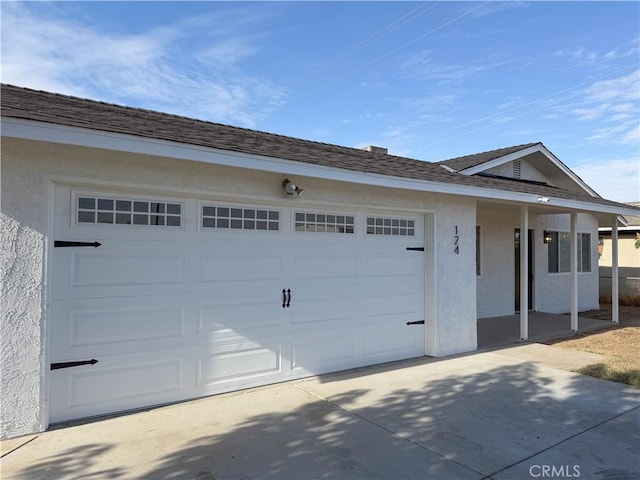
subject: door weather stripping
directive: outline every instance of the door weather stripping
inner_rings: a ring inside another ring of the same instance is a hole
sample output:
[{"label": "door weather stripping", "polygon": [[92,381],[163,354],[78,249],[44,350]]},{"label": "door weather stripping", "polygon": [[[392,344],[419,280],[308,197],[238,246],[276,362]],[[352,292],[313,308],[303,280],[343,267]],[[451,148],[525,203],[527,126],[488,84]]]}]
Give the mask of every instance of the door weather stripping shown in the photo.
[{"label": "door weather stripping", "polygon": [[406,325],[414,325],[425,324],[425,322],[424,320],[420,320],[418,321],[414,321],[406,322]]},{"label": "door weather stripping", "polygon": [[60,369],[86,365],[90,364],[91,366],[99,362],[95,358],[90,360],[79,361],[69,362],[53,363],[49,366],[51,370],[55,370]]},{"label": "door weather stripping", "polygon": [[54,243],[54,247],[94,247],[96,248],[102,245],[98,242],[87,242],[67,241],[55,241]]},{"label": "door weather stripping", "polygon": [[406,247],[406,250],[409,251],[424,251],[424,247]]}]

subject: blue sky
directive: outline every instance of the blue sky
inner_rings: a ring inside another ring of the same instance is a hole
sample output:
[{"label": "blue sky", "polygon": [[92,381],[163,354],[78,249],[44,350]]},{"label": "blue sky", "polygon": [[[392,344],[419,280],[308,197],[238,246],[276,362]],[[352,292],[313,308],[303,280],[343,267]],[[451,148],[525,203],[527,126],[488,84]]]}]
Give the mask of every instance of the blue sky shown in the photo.
[{"label": "blue sky", "polygon": [[6,2],[2,3],[2,82],[156,110],[319,141],[355,147],[371,144],[387,147],[390,153],[433,161],[539,140],[604,197],[620,201],[640,201],[640,2],[61,2]]}]

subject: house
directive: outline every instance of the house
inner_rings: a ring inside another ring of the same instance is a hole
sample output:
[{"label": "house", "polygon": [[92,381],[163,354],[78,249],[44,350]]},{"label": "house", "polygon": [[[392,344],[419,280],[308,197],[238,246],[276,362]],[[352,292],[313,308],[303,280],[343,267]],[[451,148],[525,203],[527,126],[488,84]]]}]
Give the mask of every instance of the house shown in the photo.
[{"label": "house", "polygon": [[390,155],[382,148],[353,149],[61,95],[2,85],[2,119],[2,324],[1,422],[3,438],[45,430],[51,423],[162,404],[343,369],[426,355],[441,356],[477,349],[477,318],[520,313],[521,337],[528,338],[528,311],[570,312],[576,330],[578,310],[598,308],[597,227],[618,227],[618,216],[638,214],[638,209],[601,198],[539,142],[433,163]]},{"label": "house", "polygon": [[[618,249],[617,253],[619,269],[618,278],[620,295],[640,298],[640,249],[636,246],[640,241],[640,216],[625,216],[626,226],[618,227]],[[600,289],[601,295],[609,295],[611,291],[612,265],[613,250],[612,231],[611,227],[600,227],[598,245],[599,257]],[[640,207],[640,202],[630,202],[629,206]]]}]

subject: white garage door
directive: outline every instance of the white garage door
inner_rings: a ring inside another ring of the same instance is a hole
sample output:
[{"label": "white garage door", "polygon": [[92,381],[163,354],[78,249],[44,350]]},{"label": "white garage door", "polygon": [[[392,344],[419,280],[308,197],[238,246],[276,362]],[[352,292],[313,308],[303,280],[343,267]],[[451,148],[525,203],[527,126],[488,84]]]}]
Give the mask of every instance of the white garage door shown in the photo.
[{"label": "white garage door", "polygon": [[50,415],[53,422],[160,404],[326,372],[424,355],[425,347],[424,325],[406,325],[424,319],[424,254],[406,247],[424,247],[424,224],[421,215],[356,210],[317,210],[292,203],[280,205],[254,204],[97,192],[60,187],[56,190],[50,321]]}]

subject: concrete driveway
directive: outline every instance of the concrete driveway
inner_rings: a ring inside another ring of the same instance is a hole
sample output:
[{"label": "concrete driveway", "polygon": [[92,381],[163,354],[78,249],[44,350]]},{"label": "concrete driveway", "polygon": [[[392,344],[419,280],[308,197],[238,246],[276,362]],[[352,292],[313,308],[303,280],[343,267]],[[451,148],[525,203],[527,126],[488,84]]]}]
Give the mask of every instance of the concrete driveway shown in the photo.
[{"label": "concrete driveway", "polygon": [[[552,346],[525,346],[445,359],[418,359],[224,395],[58,429],[40,435],[3,442],[2,479],[186,479],[209,480],[262,478],[283,479],[475,479],[581,478],[586,479],[637,479],[640,475],[640,391],[622,385],[579,375],[531,360],[564,355]],[[571,365],[565,357],[559,364]]]}]

